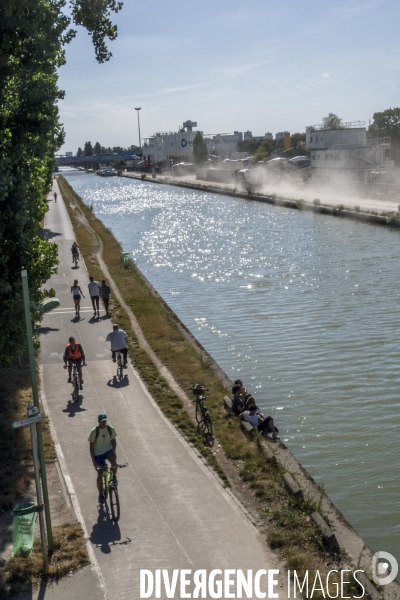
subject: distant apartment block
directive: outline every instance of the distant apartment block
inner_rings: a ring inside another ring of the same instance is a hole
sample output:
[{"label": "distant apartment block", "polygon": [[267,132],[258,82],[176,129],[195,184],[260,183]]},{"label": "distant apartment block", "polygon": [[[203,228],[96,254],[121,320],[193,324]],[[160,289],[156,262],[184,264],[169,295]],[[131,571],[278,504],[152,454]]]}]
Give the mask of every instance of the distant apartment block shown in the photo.
[{"label": "distant apartment block", "polygon": [[315,171],[315,175],[324,179],[351,177],[363,182],[367,182],[369,178],[369,172],[374,169],[383,165],[389,168],[393,167],[392,161],[389,161],[390,145],[390,138],[383,138],[367,140],[365,124],[360,122],[343,123],[341,129],[325,129],[321,126],[306,127],[306,147],[310,150],[311,162],[311,168]]}]

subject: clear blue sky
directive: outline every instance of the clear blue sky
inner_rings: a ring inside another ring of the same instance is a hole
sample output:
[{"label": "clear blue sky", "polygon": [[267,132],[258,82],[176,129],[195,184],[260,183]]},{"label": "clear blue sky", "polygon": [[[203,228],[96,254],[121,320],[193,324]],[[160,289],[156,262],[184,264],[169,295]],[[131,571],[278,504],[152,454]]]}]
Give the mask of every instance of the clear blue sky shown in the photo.
[{"label": "clear blue sky", "polygon": [[187,119],[195,120],[202,131],[212,133],[251,130],[255,136],[277,131],[304,132],[306,126],[318,123],[331,111],[347,121],[369,120],[375,112],[400,105],[400,0],[206,0],[198,2],[183,0],[154,0],[150,2],[126,0],[122,11],[113,17],[119,28],[118,40],[108,43],[114,57],[107,64],[97,64],[89,35],[83,29],[67,48],[67,64],[60,69],[59,86],[66,91],[65,100],[60,103],[60,115],[66,131],[66,142],[61,151],[74,151],[88,141],[108,146],[138,144],[136,107],[140,107],[142,139],[157,131],[174,131]]}]

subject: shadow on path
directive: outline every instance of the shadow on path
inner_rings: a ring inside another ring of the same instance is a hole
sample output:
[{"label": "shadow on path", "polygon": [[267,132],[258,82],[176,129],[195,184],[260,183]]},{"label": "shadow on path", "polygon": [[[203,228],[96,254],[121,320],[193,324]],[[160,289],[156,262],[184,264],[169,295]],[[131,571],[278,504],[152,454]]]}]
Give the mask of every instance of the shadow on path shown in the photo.
[{"label": "shadow on path", "polygon": [[125,387],[129,385],[129,378],[127,374],[126,373],[121,381],[117,380],[117,378],[114,374],[113,378],[108,381],[107,384],[110,387],[116,388],[120,388]]},{"label": "shadow on path", "polygon": [[131,544],[131,539],[127,537],[125,540],[121,541],[121,532],[118,523],[114,523],[107,503],[99,505],[98,521],[93,527],[92,532],[89,539],[96,547],[100,548],[103,553],[107,554],[111,553],[112,546]]},{"label": "shadow on path", "polygon": [[85,412],[87,409],[82,407],[81,403],[83,399],[83,395],[79,395],[79,397],[78,402],[74,402],[71,400],[68,401],[68,405],[67,406],[62,412],[68,413],[69,418],[70,417],[74,417],[77,413],[81,412]]},{"label": "shadow on path", "polygon": [[59,331],[59,328],[43,327],[39,327],[39,334],[41,334],[45,335],[51,332],[55,331]]},{"label": "shadow on path", "polygon": [[62,233],[54,232],[49,229],[45,229],[47,228],[43,229],[43,235],[50,239],[58,236],[62,235]]},{"label": "shadow on path", "polygon": [[76,323],[81,322],[79,321],[84,321],[85,319],[86,318],[81,318],[80,315],[75,315],[73,319],[71,319],[71,322]]}]

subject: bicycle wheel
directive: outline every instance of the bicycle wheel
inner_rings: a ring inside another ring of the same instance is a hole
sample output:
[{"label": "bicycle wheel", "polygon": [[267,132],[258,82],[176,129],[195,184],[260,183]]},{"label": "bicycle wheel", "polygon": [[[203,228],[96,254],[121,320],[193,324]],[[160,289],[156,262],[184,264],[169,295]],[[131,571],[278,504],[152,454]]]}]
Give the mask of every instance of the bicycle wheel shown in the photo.
[{"label": "bicycle wheel", "polygon": [[197,422],[199,426],[200,424],[202,419],[201,416],[201,410],[200,406],[198,402],[196,402],[196,411],[195,415],[196,421]]},{"label": "bicycle wheel", "polygon": [[212,437],[213,435],[212,420],[207,410],[203,420],[204,424],[204,432],[206,436]]},{"label": "bicycle wheel", "polygon": [[107,500],[109,491],[109,482],[108,477],[105,476],[105,473],[103,473],[103,493],[105,500]]},{"label": "bicycle wheel", "polygon": [[121,353],[118,353],[118,357],[117,362],[118,365],[117,374],[118,379],[121,380],[123,379],[123,368],[122,357]]},{"label": "bicycle wheel", "polygon": [[79,386],[78,377],[76,376],[74,376],[73,383],[73,398],[74,402],[78,402],[79,400]]},{"label": "bicycle wheel", "polygon": [[111,485],[109,490],[110,500],[110,506],[113,520],[116,522],[119,520],[120,516],[120,505],[118,492],[118,488]]},{"label": "bicycle wheel", "polygon": [[196,400],[196,412],[195,417],[199,427],[203,420],[204,406],[204,398],[200,396]]}]

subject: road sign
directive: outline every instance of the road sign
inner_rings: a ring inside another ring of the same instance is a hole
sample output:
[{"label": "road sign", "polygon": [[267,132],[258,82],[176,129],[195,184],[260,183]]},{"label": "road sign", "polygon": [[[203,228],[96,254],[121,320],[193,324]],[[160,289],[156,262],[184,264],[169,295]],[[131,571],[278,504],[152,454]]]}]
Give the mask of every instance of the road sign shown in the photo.
[{"label": "road sign", "polygon": [[45,415],[43,414],[39,414],[35,416],[33,416],[28,418],[13,422],[12,425],[13,428],[18,428],[24,426],[29,425],[36,422],[41,421],[45,419]]}]

